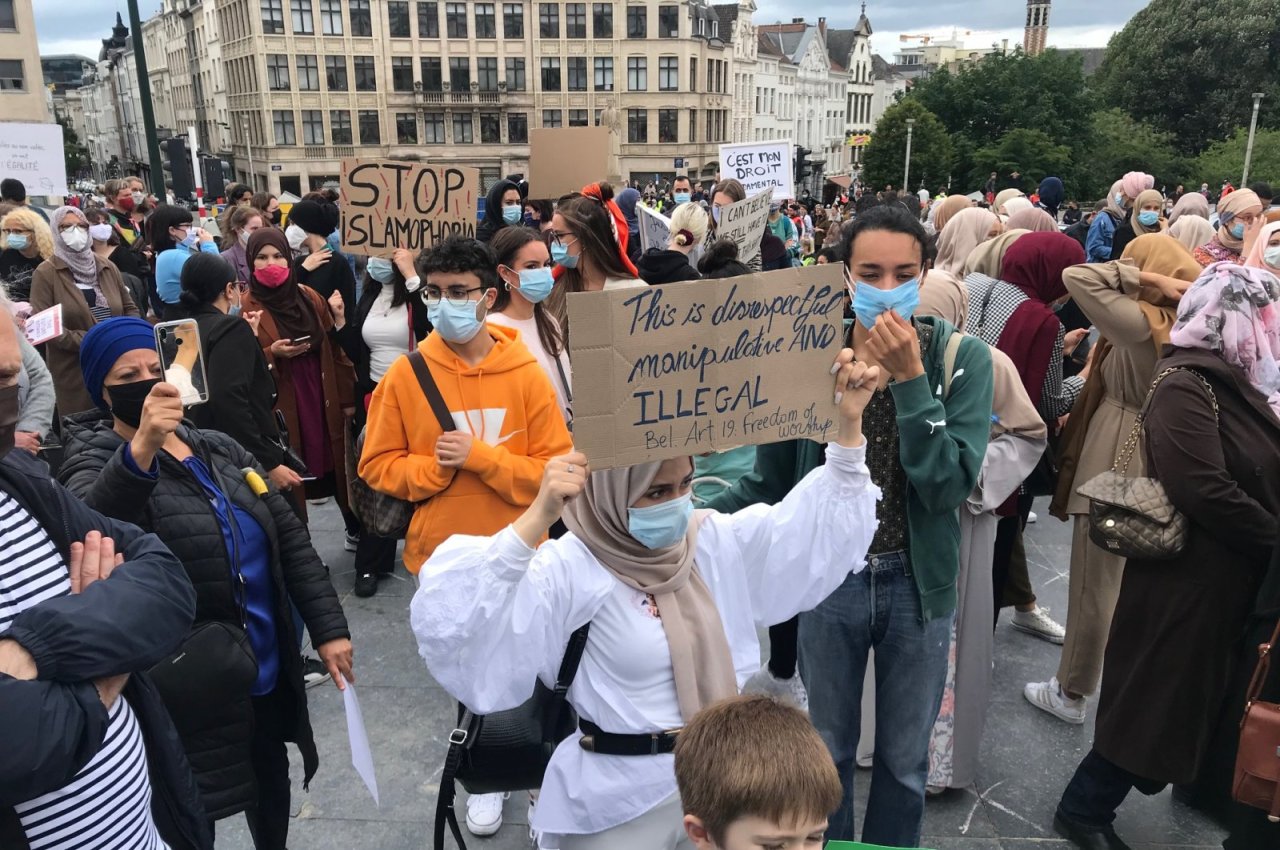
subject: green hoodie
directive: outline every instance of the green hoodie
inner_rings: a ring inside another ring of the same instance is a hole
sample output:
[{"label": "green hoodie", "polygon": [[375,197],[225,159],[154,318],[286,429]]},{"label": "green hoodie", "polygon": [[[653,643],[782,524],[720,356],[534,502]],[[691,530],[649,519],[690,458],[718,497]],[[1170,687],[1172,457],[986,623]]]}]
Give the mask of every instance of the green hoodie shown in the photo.
[{"label": "green hoodie", "polygon": [[[958,348],[949,397],[942,399],[944,351],[955,327],[940,318],[919,316],[914,321],[931,325],[935,330],[923,360],[925,375],[907,381],[890,383],[896,406],[901,460],[908,479],[907,504],[910,561],[925,621],[952,614],[956,607],[960,532],[957,512],[976,485],[985,456],[991,423],[993,382],[990,350],[976,337],[965,337]],[[806,439],[758,446],[754,471],[705,506],[729,513],[755,503],[773,504],[781,500],[807,473],[824,462],[824,446]]]}]

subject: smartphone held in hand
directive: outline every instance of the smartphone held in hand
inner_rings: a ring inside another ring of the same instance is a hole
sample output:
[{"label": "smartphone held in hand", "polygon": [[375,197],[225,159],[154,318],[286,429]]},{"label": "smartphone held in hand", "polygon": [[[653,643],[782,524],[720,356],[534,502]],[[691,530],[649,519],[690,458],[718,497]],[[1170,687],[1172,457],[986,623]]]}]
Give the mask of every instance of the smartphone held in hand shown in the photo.
[{"label": "smartphone held in hand", "polygon": [[161,323],[155,326],[156,347],[164,374],[164,380],[178,388],[184,406],[192,406],[209,401],[208,385],[198,327],[194,318]]}]

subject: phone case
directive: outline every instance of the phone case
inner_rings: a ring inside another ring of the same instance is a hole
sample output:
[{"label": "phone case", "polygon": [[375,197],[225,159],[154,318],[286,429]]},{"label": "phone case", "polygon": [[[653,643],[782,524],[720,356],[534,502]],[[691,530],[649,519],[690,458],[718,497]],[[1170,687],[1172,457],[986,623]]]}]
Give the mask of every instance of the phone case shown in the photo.
[{"label": "phone case", "polygon": [[166,381],[179,389],[184,406],[192,406],[208,402],[209,395],[206,371],[197,322],[193,318],[157,324],[155,328],[156,347]]}]

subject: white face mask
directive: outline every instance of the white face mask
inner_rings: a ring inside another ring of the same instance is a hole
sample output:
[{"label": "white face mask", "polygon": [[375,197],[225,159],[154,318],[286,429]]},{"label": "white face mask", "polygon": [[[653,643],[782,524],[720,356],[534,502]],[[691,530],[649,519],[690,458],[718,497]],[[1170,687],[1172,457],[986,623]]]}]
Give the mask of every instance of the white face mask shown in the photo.
[{"label": "white face mask", "polygon": [[63,241],[72,252],[79,252],[84,250],[87,246],[89,242],[89,233],[84,229],[77,227],[61,234]]},{"label": "white face mask", "polygon": [[290,224],[285,231],[286,238],[292,250],[296,251],[300,249],[307,236],[307,232],[297,225]]}]

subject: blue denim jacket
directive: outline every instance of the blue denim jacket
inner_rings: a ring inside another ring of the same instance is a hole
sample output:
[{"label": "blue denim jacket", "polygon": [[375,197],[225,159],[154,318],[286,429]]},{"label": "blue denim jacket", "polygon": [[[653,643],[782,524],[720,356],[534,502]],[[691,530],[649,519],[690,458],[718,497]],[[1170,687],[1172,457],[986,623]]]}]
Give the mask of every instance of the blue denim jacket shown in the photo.
[{"label": "blue denim jacket", "polygon": [[1088,263],[1102,263],[1110,261],[1114,234],[1118,224],[1110,213],[1105,211],[1095,217],[1087,235],[1085,247]]}]

